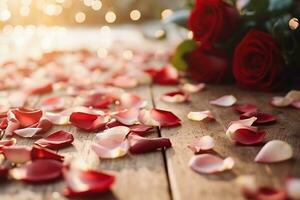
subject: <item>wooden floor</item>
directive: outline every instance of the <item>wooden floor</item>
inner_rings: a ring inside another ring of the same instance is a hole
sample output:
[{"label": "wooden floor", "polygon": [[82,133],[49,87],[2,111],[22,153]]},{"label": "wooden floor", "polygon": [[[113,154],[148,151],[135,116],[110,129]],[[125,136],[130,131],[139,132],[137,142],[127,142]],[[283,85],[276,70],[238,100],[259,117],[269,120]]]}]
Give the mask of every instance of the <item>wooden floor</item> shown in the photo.
[{"label": "wooden floor", "polygon": [[[191,103],[179,104],[164,103],[160,99],[160,95],[168,91],[176,90],[174,86],[142,86],[130,91],[137,94],[148,101],[148,107],[170,110],[182,119],[182,126],[174,128],[162,128],[151,134],[150,137],[170,137],[173,147],[164,151],[138,155],[128,155],[123,158],[112,160],[101,160],[91,151],[90,146],[96,134],[82,132],[72,126],[55,126],[55,130],[62,129],[74,133],[75,140],[73,146],[59,151],[63,155],[68,159],[75,158],[84,160],[90,167],[110,172],[116,175],[116,182],[110,192],[85,199],[126,200],[197,200],[201,199],[208,200],[233,200],[243,199],[234,182],[235,178],[240,175],[255,174],[260,184],[279,187],[286,176],[291,175],[300,177],[300,111],[295,109],[280,109],[271,107],[268,102],[272,94],[244,91],[240,90],[234,86],[212,86],[208,85],[205,91],[191,95]],[[232,145],[225,135],[225,131],[229,122],[238,118],[231,108],[222,108],[214,106],[207,103],[211,100],[227,94],[232,94],[236,96],[239,103],[252,103],[258,105],[263,111],[276,114],[279,118],[277,123],[263,128],[267,133],[267,140],[276,139],[284,140],[291,144],[294,150],[294,156],[292,160],[276,164],[258,164],[253,161],[261,146],[248,147]],[[236,164],[232,171],[214,175],[200,175],[191,170],[188,166],[188,162],[193,154],[186,146],[203,135],[211,135],[216,141],[215,151],[222,156],[230,156],[235,159]],[[39,200],[66,199],[59,194],[63,188],[63,181],[59,182],[41,185],[31,185],[13,181],[0,183],[0,200]],[[189,111],[200,111],[211,109],[216,118],[216,122],[209,123],[193,122],[188,120],[186,116]],[[34,140],[19,138],[17,144],[31,145]],[[33,98],[29,101],[31,106],[38,105],[43,96]]]}]

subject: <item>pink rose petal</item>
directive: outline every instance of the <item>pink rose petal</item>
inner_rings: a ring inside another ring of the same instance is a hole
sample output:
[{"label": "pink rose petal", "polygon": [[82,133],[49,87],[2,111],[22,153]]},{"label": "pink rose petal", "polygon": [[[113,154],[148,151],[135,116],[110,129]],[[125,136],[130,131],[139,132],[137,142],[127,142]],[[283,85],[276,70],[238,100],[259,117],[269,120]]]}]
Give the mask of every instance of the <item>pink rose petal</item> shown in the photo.
[{"label": "pink rose petal", "polygon": [[188,83],[186,83],[182,85],[181,88],[184,91],[190,93],[196,93],[203,90],[205,88],[205,84],[204,83],[194,84]]},{"label": "pink rose petal", "polygon": [[21,137],[26,138],[30,138],[35,136],[43,129],[41,128],[22,128],[24,129],[19,129],[14,131],[15,134]]},{"label": "pink rose petal", "polygon": [[249,113],[243,113],[240,117],[240,119],[245,119],[253,117],[256,117],[257,119],[254,123],[254,125],[263,125],[273,123],[277,121],[277,117],[275,115],[261,112],[252,113],[248,112]]},{"label": "pink rose petal", "polygon": [[121,157],[126,155],[128,151],[129,147],[128,141],[127,141],[126,137],[130,130],[128,127],[122,126],[117,126],[106,130],[101,133],[96,134],[96,139],[91,148],[100,158],[104,158],[111,159]]},{"label": "pink rose petal", "polygon": [[225,95],[227,96],[223,96],[215,100],[210,101],[210,104],[219,106],[224,107],[230,107],[234,105],[237,101],[237,99],[232,95]]},{"label": "pink rose petal", "polygon": [[292,158],[293,154],[293,151],[291,146],[287,143],[283,141],[279,140],[271,140],[273,141],[269,141],[268,143],[264,145],[255,158],[255,162],[267,163],[271,163],[284,161],[289,159]]},{"label": "pink rose petal", "polygon": [[291,106],[295,108],[300,109],[300,100],[298,101],[296,101],[292,102]]},{"label": "pink rose petal", "polygon": [[188,148],[192,150],[195,153],[201,153],[199,152],[204,151],[211,150],[215,145],[214,139],[210,136],[206,135],[208,136],[204,136],[199,139],[193,143],[189,145],[188,144]]},{"label": "pink rose petal", "polygon": [[154,131],[154,127],[152,126],[145,125],[141,124],[134,124],[136,125],[131,125],[127,127],[130,128],[130,131],[136,134],[141,136],[147,133],[152,132]]},{"label": "pink rose petal", "polygon": [[110,117],[106,115],[96,115],[87,113],[79,112],[75,112],[71,114],[70,119],[71,124],[76,127],[83,130],[90,132],[100,130],[100,129],[105,127],[106,123],[108,122]]},{"label": "pink rose petal", "polygon": [[139,114],[138,119],[142,124],[150,126],[160,126],[160,122],[159,122],[154,119],[153,118],[151,114],[151,111],[147,110],[143,109],[145,110],[141,110]]},{"label": "pink rose petal", "polygon": [[21,127],[23,128],[31,126],[34,124],[38,123],[41,118],[43,113],[42,112],[41,110],[30,110],[19,108],[15,109],[13,109],[12,112],[15,116],[15,117],[19,122]]},{"label": "pink rose petal", "polygon": [[167,138],[145,138],[135,134],[130,134],[128,138],[130,145],[130,152],[136,154],[144,153],[159,150],[157,149],[168,148],[172,146],[171,141]]},{"label": "pink rose petal", "polygon": [[40,139],[35,142],[35,144],[45,148],[56,149],[60,149],[70,145],[74,140],[74,138],[72,134],[68,132],[64,131],[57,131],[49,135],[45,138]]},{"label": "pink rose petal", "polygon": [[181,125],[181,120],[175,115],[171,112],[163,110],[157,109],[152,109],[150,112],[150,114],[153,119],[154,120],[158,122],[161,127],[165,127],[176,126]]},{"label": "pink rose petal", "polygon": [[66,105],[64,98],[60,97],[49,97],[51,98],[44,99],[41,103],[41,107],[46,111],[59,111],[64,109],[65,107],[65,103]]},{"label": "pink rose petal", "polygon": [[125,125],[131,125],[135,124],[138,120],[139,112],[139,110],[135,108],[130,108],[132,109],[127,109],[119,112],[115,115],[114,116],[118,121]]},{"label": "pink rose petal", "polygon": [[138,81],[135,79],[126,75],[122,75],[115,77],[112,81],[112,85],[117,87],[124,88],[133,88],[137,86],[138,85]]},{"label": "pink rose petal", "polygon": [[241,114],[248,113],[255,113],[259,111],[258,107],[256,105],[250,104],[237,104],[239,105],[235,105],[234,108],[235,111]]},{"label": "pink rose petal", "polygon": [[3,140],[4,139],[0,140],[0,153],[2,153],[3,148],[6,147],[12,146],[16,144],[16,139],[14,138],[11,139]]},{"label": "pink rose petal", "polygon": [[3,153],[6,159],[12,162],[13,163],[21,164],[31,160],[31,148],[30,148],[26,146],[8,146],[3,148]]},{"label": "pink rose petal", "polygon": [[122,95],[121,93],[120,99],[119,97],[120,105],[124,108],[133,108],[131,107],[141,108],[146,106],[146,102],[142,100],[139,96],[133,94],[127,93],[123,93]]},{"label": "pink rose petal", "polygon": [[188,99],[188,95],[185,93],[181,91],[176,91],[172,92],[169,92],[162,95],[161,99],[166,102],[169,103],[179,103],[186,102]]},{"label": "pink rose petal", "polygon": [[230,157],[223,159],[217,156],[209,154],[199,154],[201,155],[196,155],[191,158],[189,162],[189,166],[195,171],[199,173],[205,174],[209,174],[221,172],[232,169],[234,165],[234,160]]},{"label": "pink rose petal", "polygon": [[[256,117],[252,117],[247,119],[242,120],[234,121],[230,123],[228,128],[226,132],[226,136],[232,141],[235,142],[236,140],[236,138],[240,138],[238,132],[238,130],[243,129],[243,130],[247,130],[253,133],[253,134],[258,132],[258,131],[257,127],[250,126],[256,121],[257,118]],[[240,133],[242,133],[241,131]],[[242,136],[241,138],[243,138]]]},{"label": "pink rose petal", "polygon": [[205,111],[193,112],[189,112],[187,116],[187,118],[193,121],[208,121],[206,122],[214,120],[214,117],[211,111],[207,110]]},{"label": "pink rose petal", "polygon": [[288,107],[292,102],[292,100],[288,99],[287,99],[284,97],[273,97],[270,102],[270,104],[276,107]]}]

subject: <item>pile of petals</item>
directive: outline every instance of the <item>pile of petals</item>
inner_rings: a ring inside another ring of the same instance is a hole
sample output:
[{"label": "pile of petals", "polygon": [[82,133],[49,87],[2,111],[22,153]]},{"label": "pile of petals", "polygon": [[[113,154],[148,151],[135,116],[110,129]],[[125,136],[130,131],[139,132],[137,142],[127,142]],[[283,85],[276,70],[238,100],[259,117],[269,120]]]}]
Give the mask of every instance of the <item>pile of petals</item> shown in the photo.
[{"label": "pile of petals", "polygon": [[277,96],[278,97],[273,97],[270,102],[271,104],[272,105],[276,107],[288,107],[290,106],[295,108],[300,109],[300,91],[295,90],[291,90],[287,95],[283,97]]}]

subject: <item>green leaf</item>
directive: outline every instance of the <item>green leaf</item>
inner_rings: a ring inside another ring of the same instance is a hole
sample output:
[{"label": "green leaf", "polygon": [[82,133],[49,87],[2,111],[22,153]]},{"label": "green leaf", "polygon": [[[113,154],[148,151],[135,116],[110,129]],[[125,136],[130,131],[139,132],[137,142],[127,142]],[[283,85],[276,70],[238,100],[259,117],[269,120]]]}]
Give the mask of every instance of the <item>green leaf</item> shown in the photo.
[{"label": "green leaf", "polygon": [[181,71],[183,71],[187,69],[188,67],[184,59],[184,56],[188,53],[194,50],[196,46],[196,44],[194,40],[185,40],[178,46],[171,60],[171,62],[175,68],[176,68]]}]

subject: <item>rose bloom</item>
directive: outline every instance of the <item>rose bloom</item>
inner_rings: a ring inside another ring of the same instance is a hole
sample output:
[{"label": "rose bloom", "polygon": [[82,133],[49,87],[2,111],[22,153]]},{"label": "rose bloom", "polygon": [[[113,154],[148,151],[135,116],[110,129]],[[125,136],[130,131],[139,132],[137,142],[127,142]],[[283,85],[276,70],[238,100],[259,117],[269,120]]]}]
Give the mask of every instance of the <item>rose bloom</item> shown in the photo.
[{"label": "rose bloom", "polygon": [[285,67],[284,60],[282,54],[278,45],[271,35],[260,31],[255,30],[251,30],[238,45],[235,50],[234,56],[233,67],[233,73],[238,85],[244,88],[264,91],[268,91],[272,90],[276,88],[281,84],[284,77]]},{"label": "rose bloom", "polygon": [[188,65],[188,72],[192,78],[193,79],[199,82],[212,83],[217,83],[222,81],[223,80],[228,68],[228,60],[226,54],[223,50],[219,49],[209,48],[204,48],[203,46],[199,46],[193,51],[189,53],[185,56],[185,59]]},{"label": "rose bloom", "polygon": [[238,22],[239,15],[235,7],[234,7],[222,0],[196,0],[196,3],[190,15],[188,22],[189,27],[193,33],[195,40],[206,43],[218,43],[228,39],[232,34],[237,26]]}]

